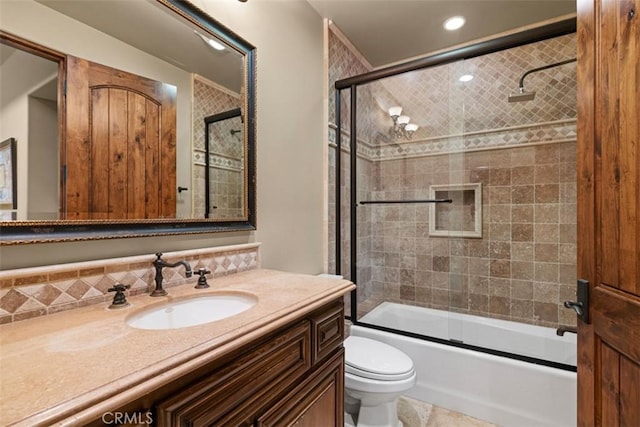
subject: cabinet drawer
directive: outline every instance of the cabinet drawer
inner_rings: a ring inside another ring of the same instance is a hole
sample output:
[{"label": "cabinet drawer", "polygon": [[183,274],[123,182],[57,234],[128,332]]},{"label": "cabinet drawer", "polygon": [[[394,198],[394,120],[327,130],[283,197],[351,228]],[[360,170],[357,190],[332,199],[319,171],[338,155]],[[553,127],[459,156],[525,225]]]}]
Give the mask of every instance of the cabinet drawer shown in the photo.
[{"label": "cabinet drawer", "polygon": [[165,426],[192,426],[225,425],[224,419],[230,414],[247,414],[252,411],[243,409],[250,406],[260,405],[260,400],[267,401],[288,387],[309,369],[311,365],[310,349],[311,337],[309,321],[305,321],[259,346],[207,377],[157,405],[158,425]]},{"label": "cabinet drawer", "polygon": [[311,324],[313,345],[312,364],[315,364],[329,355],[336,349],[342,346],[344,338],[344,319],[343,302],[341,300],[332,304],[325,310],[311,317]]}]

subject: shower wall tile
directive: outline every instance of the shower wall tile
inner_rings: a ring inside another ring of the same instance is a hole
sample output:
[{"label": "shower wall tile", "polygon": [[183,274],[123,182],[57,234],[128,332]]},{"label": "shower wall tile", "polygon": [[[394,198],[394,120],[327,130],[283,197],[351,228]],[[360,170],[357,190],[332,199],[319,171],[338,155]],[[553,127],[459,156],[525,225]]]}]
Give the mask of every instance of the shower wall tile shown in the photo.
[{"label": "shower wall tile", "polygon": [[[549,303],[534,301],[534,318],[539,321],[543,323],[558,324],[558,313],[557,304],[553,303]],[[574,322],[575,320],[575,313],[574,315]]]},{"label": "shower wall tile", "polygon": [[[511,298],[519,300],[533,300],[533,280],[520,280],[514,279],[511,283]],[[531,272],[533,267],[531,264]],[[532,277],[532,271],[531,274]]]},{"label": "shower wall tile", "polygon": [[[576,323],[570,316],[565,314],[560,287],[572,288],[575,281],[576,255],[575,203],[563,204],[560,200],[560,159],[576,148],[574,142],[565,142],[543,147],[526,147],[501,150],[494,168],[471,170],[481,164],[486,164],[492,153],[466,153],[463,162],[465,170],[454,172],[441,172],[441,165],[455,165],[447,156],[392,160],[375,162],[374,172],[378,198],[388,199],[399,193],[428,195],[428,185],[470,182],[471,177],[483,180],[483,239],[469,239],[433,237],[428,234],[428,207],[421,205],[370,205],[373,241],[384,240],[381,251],[371,258],[373,264],[383,263],[384,269],[372,268],[373,282],[394,293],[381,295],[383,300],[438,308],[548,326]],[[552,176],[539,184],[535,183],[536,172]],[[420,171],[412,179],[403,178],[404,171]]]},{"label": "shower wall tile", "polygon": [[[328,272],[336,272],[338,267],[335,257],[336,244],[341,247],[340,273],[351,280],[350,204],[351,190],[349,183],[350,170],[349,131],[349,110],[350,104],[348,95],[341,98],[341,115],[340,122],[343,127],[343,148],[341,154],[341,190],[342,198],[339,202],[341,207],[341,242],[336,242],[336,222],[335,210],[336,206],[335,194],[336,178],[335,170],[337,153],[335,127],[337,120],[335,116],[335,92],[331,89],[328,95],[329,103],[329,128],[328,139],[330,143],[329,156],[329,202],[328,206],[330,213],[328,224],[329,230],[329,249]],[[356,252],[358,256],[356,274],[357,293],[358,301],[365,301],[374,295],[382,295],[386,290],[384,282],[373,280],[374,276],[391,278],[399,276],[399,272],[392,272],[380,267],[379,262],[384,253],[384,239],[373,240],[372,210],[360,209],[357,212],[357,230],[358,240]],[[376,115],[380,111],[374,111],[374,102],[372,92],[365,88],[358,92],[358,135],[358,157],[357,162],[358,178],[357,200],[368,200],[374,198],[376,183],[373,179],[375,166],[371,161],[371,152],[370,147],[379,131],[376,127]],[[372,68],[335,27],[331,26],[328,37],[329,87],[333,89],[333,84],[337,80],[370,71]],[[399,287],[393,287],[394,300],[400,300]],[[399,279],[395,279],[392,283],[397,284]]]},{"label": "shower wall tile", "polygon": [[533,205],[511,205],[511,223],[532,223],[534,218],[534,209]]},{"label": "shower wall tile", "polygon": [[495,315],[510,316],[510,300],[508,297],[500,296],[490,296],[489,301],[489,313]]}]

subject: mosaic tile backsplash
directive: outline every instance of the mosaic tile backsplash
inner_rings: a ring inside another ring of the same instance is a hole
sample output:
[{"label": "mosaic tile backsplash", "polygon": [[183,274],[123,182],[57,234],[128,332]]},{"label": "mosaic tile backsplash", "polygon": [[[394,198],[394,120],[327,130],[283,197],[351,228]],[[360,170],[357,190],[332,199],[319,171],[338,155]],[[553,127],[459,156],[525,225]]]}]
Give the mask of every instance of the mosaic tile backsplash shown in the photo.
[{"label": "mosaic tile backsplash", "polygon": [[[135,295],[149,292],[155,288],[155,270],[152,263],[156,255],[145,255],[67,264],[0,271],[0,323],[8,323],[54,313],[88,305],[110,301],[114,296],[107,290],[117,283],[131,285],[126,295]],[[233,246],[219,247],[165,253],[162,258],[169,262],[184,260],[190,263],[193,272],[203,267],[212,272],[210,277],[217,277],[259,268],[259,243]],[[164,287],[169,288],[190,281],[197,282],[197,278],[185,279],[183,267],[163,269]]]}]

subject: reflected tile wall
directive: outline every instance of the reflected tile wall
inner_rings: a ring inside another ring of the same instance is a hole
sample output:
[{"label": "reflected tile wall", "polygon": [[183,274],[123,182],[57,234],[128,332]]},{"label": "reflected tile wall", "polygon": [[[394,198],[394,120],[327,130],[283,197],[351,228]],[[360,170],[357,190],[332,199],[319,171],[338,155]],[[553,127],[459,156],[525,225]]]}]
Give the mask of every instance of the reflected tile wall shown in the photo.
[{"label": "reflected tile wall", "polygon": [[[204,178],[205,174],[205,130],[204,117],[241,107],[241,96],[199,76],[195,76],[193,82],[192,130],[193,148],[193,188],[188,189],[192,192],[192,217],[203,218],[205,210]],[[235,151],[227,147],[213,147],[212,153],[227,153],[226,159],[229,163],[225,165],[217,165],[215,160],[211,162],[212,185],[211,192],[215,195],[213,203],[217,207],[214,214],[216,218],[225,219],[242,217],[242,186],[238,187],[236,183],[243,178],[240,152]],[[236,141],[241,142],[238,135],[233,138],[224,139],[230,142]],[[236,146],[242,148],[242,143]]]}]

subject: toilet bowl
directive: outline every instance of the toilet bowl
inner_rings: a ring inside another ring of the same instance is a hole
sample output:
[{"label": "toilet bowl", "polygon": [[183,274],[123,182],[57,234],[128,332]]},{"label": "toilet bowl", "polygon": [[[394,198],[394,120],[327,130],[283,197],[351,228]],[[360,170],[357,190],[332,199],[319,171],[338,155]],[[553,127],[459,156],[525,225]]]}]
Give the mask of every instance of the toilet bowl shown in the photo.
[{"label": "toilet bowl", "polygon": [[401,351],[385,343],[362,337],[350,336],[344,341],[345,351],[345,419],[353,421],[352,425],[358,427],[401,427],[402,425],[398,418],[396,406],[398,397],[416,384],[416,374],[412,359]]}]

